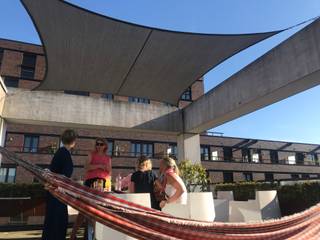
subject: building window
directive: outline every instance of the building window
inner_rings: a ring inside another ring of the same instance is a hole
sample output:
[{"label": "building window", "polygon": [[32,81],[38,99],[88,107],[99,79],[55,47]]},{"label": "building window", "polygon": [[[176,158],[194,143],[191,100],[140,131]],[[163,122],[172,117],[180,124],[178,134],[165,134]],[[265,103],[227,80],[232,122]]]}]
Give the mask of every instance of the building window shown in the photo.
[{"label": "building window", "polygon": [[232,148],[230,147],[223,147],[224,161],[232,161],[233,159],[233,155]]},{"label": "building window", "polygon": [[36,55],[32,54],[25,53],[24,52],[23,59],[21,67],[21,78],[32,79],[34,79],[35,70],[36,62]]},{"label": "building window", "polygon": [[211,156],[211,160],[216,161],[218,161],[219,160],[218,151],[212,151]]},{"label": "building window", "polygon": [[35,54],[25,53],[23,54],[23,58],[22,65],[24,66],[31,67],[35,68],[36,62],[36,56]]},{"label": "building window", "polygon": [[19,78],[15,77],[5,76],[4,78],[4,82],[6,86],[7,87],[11,87],[18,88],[19,84]]},{"label": "building window", "polygon": [[178,152],[177,145],[175,144],[170,144],[167,150],[167,154],[169,157],[173,157],[173,158],[177,159]]},{"label": "building window", "polygon": [[241,148],[242,156],[242,161],[245,162],[251,162],[251,157],[250,150],[246,148],[242,149]]},{"label": "building window", "polygon": [[253,149],[252,152],[252,162],[257,163],[259,163],[261,160],[261,150],[259,149]]},{"label": "building window", "polygon": [[308,174],[302,174],[302,178],[305,179],[310,179],[310,175]]},{"label": "building window", "polygon": [[271,163],[276,164],[280,163],[279,162],[278,153],[276,150],[271,150],[270,153],[270,157]]},{"label": "building window", "polygon": [[4,49],[2,48],[0,48],[0,67],[1,67],[4,53]]},{"label": "building window", "polygon": [[153,145],[154,144],[150,143],[132,142],[131,145],[131,155],[137,157],[138,157],[142,155],[150,157],[154,156],[153,155]]},{"label": "building window", "polygon": [[297,154],[296,152],[296,163],[300,165],[303,165],[304,163],[304,159],[305,157],[303,153],[298,152]]},{"label": "building window", "polygon": [[306,157],[307,161],[312,164],[316,164],[317,166],[318,162],[318,157],[316,153],[309,153],[311,154],[307,154]]},{"label": "building window", "polygon": [[253,181],[253,177],[252,173],[248,173],[247,172],[243,173],[244,180],[247,181]]},{"label": "building window", "polygon": [[291,174],[291,179],[296,179],[294,180],[299,179],[299,174]]},{"label": "building window", "polygon": [[23,152],[33,152],[31,153],[37,152],[38,148],[39,138],[39,136],[29,135],[25,135],[24,137],[24,141]]},{"label": "building window", "polygon": [[223,172],[223,178],[224,182],[229,183],[233,182],[233,172]]},{"label": "building window", "polygon": [[8,167],[1,167],[0,170],[0,183],[13,183],[15,182],[16,174],[16,168],[10,167],[6,168]]},{"label": "building window", "polygon": [[107,153],[109,156],[113,156],[114,144],[115,143],[111,140],[108,140],[107,143],[108,146]]},{"label": "building window", "polygon": [[113,100],[114,97],[113,94],[109,93],[104,93],[103,95],[102,93],[102,98],[106,99],[107,100]]},{"label": "building window", "polygon": [[292,165],[296,164],[296,156],[294,155],[290,155],[292,156],[288,156],[288,164]]},{"label": "building window", "polygon": [[150,104],[150,100],[146,98],[133,97],[129,97],[128,100],[130,102],[139,103]]},{"label": "building window", "polygon": [[190,87],[182,94],[180,99],[186,101],[192,101],[192,94],[191,87]]},{"label": "building window", "polygon": [[274,181],[274,175],[271,173],[265,173],[265,181]]},{"label": "building window", "polygon": [[34,79],[34,68],[27,67],[23,66],[21,66],[21,78],[26,79]]},{"label": "building window", "polygon": [[201,159],[203,161],[209,161],[210,159],[210,146],[202,146],[200,147]]},{"label": "building window", "polygon": [[81,96],[88,96],[90,95],[89,92],[83,91],[77,91],[69,90],[65,90],[64,93],[67,94]]}]

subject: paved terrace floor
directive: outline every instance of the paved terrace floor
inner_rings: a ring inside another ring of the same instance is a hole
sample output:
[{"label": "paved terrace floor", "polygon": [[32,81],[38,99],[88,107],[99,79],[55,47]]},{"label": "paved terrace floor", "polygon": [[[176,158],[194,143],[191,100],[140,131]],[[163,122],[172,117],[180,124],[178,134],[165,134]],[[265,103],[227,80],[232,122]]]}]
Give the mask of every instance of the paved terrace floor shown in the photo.
[{"label": "paved terrace floor", "polygon": [[[6,239],[7,240],[23,240],[21,239],[28,240],[40,240],[41,238],[42,230],[30,230],[26,231],[16,231],[4,232],[0,232],[0,239],[2,240]],[[83,230],[81,230],[78,235],[77,238],[78,240],[83,239]],[[71,229],[68,229],[68,234],[66,239],[70,239],[70,235]]]}]

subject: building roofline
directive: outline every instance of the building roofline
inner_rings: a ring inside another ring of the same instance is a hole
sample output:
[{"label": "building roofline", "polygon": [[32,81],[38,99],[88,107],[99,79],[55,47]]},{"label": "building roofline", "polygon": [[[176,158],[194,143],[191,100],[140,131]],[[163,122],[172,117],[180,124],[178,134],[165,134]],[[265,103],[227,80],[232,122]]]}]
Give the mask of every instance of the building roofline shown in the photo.
[{"label": "building roofline", "polygon": [[293,141],[277,140],[262,139],[246,137],[240,137],[224,136],[215,136],[207,135],[203,133],[202,132],[201,136],[208,137],[222,138],[237,139],[245,139],[261,141],[270,142],[285,143],[289,143],[303,145],[308,145],[319,146],[320,144],[314,143],[298,142]]},{"label": "building roofline", "polygon": [[31,45],[43,48],[43,45],[29,42],[19,40],[4,38],[0,37],[0,41],[5,41],[17,43],[21,44],[30,45]]}]

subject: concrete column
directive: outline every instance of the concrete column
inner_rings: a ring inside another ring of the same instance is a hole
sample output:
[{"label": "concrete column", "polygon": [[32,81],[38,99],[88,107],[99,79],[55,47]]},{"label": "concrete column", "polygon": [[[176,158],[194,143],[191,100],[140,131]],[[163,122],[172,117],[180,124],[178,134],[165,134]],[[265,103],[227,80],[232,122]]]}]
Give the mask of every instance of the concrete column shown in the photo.
[{"label": "concrete column", "polygon": [[194,163],[201,163],[200,148],[200,135],[198,134],[180,134],[177,139],[178,155],[178,160],[180,161],[185,160],[189,160]]},{"label": "concrete column", "polygon": [[[3,110],[4,104],[7,94],[7,89],[0,75],[0,146],[3,147],[5,143],[6,131],[6,125],[5,121],[3,117]],[[1,165],[2,157],[0,154],[0,167]]]},{"label": "concrete column", "polygon": [[6,121],[2,118],[0,118],[0,146],[3,147],[4,147],[5,143],[6,131],[7,126]]},{"label": "concrete column", "polygon": [[[3,147],[4,147],[5,143],[6,133],[6,123],[4,119],[0,117],[0,146]],[[0,157],[0,165],[1,167],[2,158],[1,154]]]}]

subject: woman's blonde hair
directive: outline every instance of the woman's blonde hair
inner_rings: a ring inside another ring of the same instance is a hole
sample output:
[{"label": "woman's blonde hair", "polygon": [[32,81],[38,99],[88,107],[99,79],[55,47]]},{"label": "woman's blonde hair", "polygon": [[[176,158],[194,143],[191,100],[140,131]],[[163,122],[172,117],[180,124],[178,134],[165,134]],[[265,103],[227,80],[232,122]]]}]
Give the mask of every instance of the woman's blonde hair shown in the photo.
[{"label": "woman's blonde hair", "polygon": [[174,172],[178,175],[180,175],[180,172],[175,160],[172,158],[166,156],[166,158],[165,156],[162,160],[164,164],[167,168],[172,168]]},{"label": "woman's blonde hair", "polygon": [[140,156],[137,160],[136,166],[138,170],[146,169],[147,170],[152,170],[152,163],[150,159],[148,157],[144,156]]}]

